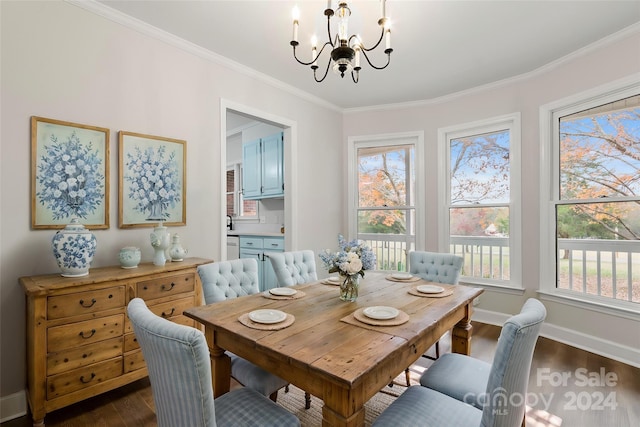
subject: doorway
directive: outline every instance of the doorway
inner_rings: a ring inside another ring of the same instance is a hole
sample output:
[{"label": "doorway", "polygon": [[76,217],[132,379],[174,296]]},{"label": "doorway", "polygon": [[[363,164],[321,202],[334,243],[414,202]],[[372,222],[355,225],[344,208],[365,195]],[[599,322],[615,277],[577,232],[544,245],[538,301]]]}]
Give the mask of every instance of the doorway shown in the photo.
[{"label": "doorway", "polygon": [[[284,211],[282,224],[286,231],[284,236],[285,244],[285,250],[291,250],[296,247],[297,236],[296,229],[297,206],[295,202],[297,167],[293,161],[296,157],[297,149],[297,125],[294,121],[226,100],[221,99],[221,115],[220,119],[221,127],[220,161],[221,179],[221,195],[227,194],[227,168],[228,164],[227,137],[241,129],[262,125],[283,130],[284,162]],[[227,200],[221,197],[221,233],[225,238],[227,233]],[[227,240],[223,237],[220,241],[221,259],[227,259]],[[268,218],[261,218],[258,213],[258,221],[266,221]]]}]

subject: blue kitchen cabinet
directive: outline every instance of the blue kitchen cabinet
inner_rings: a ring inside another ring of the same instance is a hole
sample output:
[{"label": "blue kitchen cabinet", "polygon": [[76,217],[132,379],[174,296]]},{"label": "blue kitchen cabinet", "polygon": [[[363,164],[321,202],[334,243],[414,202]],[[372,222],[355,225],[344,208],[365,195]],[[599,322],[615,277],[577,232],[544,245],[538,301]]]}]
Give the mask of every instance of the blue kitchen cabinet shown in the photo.
[{"label": "blue kitchen cabinet", "polygon": [[266,198],[282,197],[284,194],[284,164],[283,141],[283,133],[280,132],[274,135],[254,141],[243,144],[243,196],[245,200],[254,200]]},{"label": "blue kitchen cabinet", "polygon": [[258,140],[243,144],[242,183],[243,198],[247,200],[251,200],[261,198],[262,194],[261,162],[261,144],[259,140]]},{"label": "blue kitchen cabinet", "polygon": [[251,258],[256,259],[258,266],[258,278],[260,287],[260,291],[265,291],[279,286],[271,263],[268,257],[269,253],[284,251],[284,239],[280,237],[240,236],[240,258]]}]

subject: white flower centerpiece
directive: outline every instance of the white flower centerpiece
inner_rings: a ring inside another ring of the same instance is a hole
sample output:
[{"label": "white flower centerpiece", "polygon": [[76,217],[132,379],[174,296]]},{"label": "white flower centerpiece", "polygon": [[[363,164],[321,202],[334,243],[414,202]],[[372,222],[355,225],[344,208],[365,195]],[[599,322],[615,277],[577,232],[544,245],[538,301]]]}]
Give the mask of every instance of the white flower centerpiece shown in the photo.
[{"label": "white flower centerpiece", "polygon": [[355,239],[351,241],[347,241],[342,235],[338,236],[339,251],[333,253],[329,249],[320,252],[319,256],[330,273],[338,272],[343,279],[340,288],[340,299],[344,301],[356,301],[358,294],[358,290],[360,277],[364,277],[364,271],[374,269],[376,265],[376,257],[374,252],[363,241]]}]

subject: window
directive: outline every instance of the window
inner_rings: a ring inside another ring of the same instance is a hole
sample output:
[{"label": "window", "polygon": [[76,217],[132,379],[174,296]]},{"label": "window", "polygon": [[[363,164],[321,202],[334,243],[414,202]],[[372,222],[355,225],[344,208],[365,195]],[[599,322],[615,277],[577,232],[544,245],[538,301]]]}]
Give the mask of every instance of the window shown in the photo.
[{"label": "window", "polygon": [[463,257],[464,261],[461,277],[462,281],[497,286],[520,287],[519,209],[519,113],[479,122],[443,129],[438,133],[442,152],[446,157],[440,175],[446,189],[441,194],[443,210],[441,217],[444,224],[441,236],[441,248]]},{"label": "window", "polygon": [[257,201],[253,200],[244,200],[242,196],[242,186],[241,179],[242,175],[241,164],[234,164],[233,166],[228,168],[226,174],[226,198],[227,214],[237,218],[254,218],[258,216],[257,209]]},{"label": "window", "polygon": [[407,271],[407,252],[416,248],[416,230],[419,220],[417,197],[418,192],[417,187],[416,160],[422,136],[411,136],[353,142],[350,153],[351,162],[350,175],[350,198],[355,204],[351,217],[351,228],[357,238],[365,241],[377,253],[377,270],[388,270]]},{"label": "window", "polygon": [[588,96],[551,107],[543,107],[542,112],[549,121],[551,158],[542,159],[553,168],[550,172],[551,180],[545,188],[549,202],[545,207],[553,220],[543,224],[543,230],[549,237],[546,248],[553,247],[543,261],[547,262],[546,280],[551,278],[557,292],[570,297],[617,307],[637,307],[640,299],[640,87],[637,83],[630,87],[602,92],[596,96]]}]

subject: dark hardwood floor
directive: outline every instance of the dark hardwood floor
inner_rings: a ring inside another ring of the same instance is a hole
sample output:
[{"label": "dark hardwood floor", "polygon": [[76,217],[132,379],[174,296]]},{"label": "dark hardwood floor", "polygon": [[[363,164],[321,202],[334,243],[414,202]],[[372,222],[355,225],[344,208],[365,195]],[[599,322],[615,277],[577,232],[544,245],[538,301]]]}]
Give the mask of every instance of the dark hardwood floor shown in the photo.
[{"label": "dark hardwood floor", "polygon": [[[527,415],[527,427],[631,427],[640,426],[640,369],[541,337],[537,344],[531,369],[528,393],[526,397],[529,408]],[[121,388],[53,412],[45,417],[47,427],[72,427],[76,426],[109,427],[156,426],[152,393],[148,380],[144,379]],[[482,324],[474,324],[472,347],[472,356],[490,362],[493,358],[500,327]],[[412,382],[416,383],[420,375],[432,362],[424,357],[411,367]],[[22,427],[31,426],[30,415],[0,424],[4,427]],[[450,351],[449,339],[441,339],[441,352]]]}]

